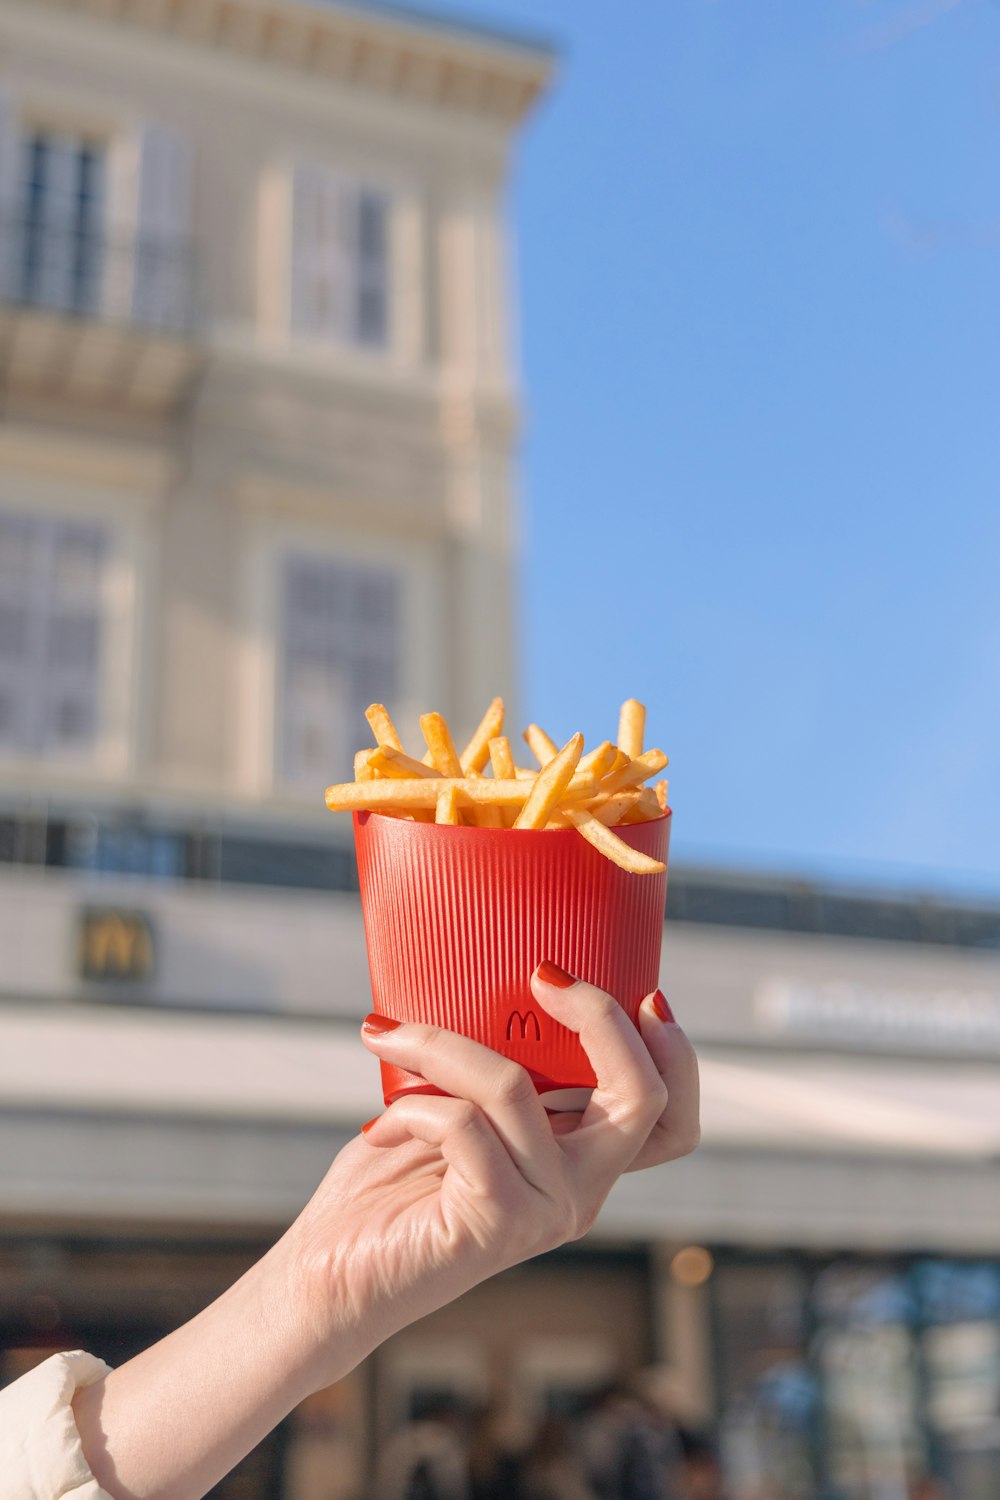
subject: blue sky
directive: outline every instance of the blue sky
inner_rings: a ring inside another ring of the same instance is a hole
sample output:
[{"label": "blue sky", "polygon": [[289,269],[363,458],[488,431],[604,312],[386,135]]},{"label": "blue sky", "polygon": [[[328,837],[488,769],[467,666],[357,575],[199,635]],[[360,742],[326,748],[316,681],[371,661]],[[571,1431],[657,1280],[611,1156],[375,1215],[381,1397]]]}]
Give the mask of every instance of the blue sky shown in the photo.
[{"label": "blue sky", "polygon": [[437,8],[550,33],[564,54],[552,93],[525,130],[518,150],[513,195],[528,423],[522,457],[526,544],[522,571],[524,708],[557,735],[612,733],[619,699],[631,692],[649,702],[652,734],[670,755],[676,857],[1000,896],[1000,8],[995,0],[500,0],[454,4]]}]

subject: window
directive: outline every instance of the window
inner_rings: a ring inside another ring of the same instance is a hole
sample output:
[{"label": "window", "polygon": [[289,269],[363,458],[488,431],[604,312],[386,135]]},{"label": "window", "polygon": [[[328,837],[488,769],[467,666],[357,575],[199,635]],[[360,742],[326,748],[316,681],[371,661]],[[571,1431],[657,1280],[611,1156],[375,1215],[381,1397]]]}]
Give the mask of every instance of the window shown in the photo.
[{"label": "window", "polygon": [[15,270],[18,294],[23,301],[68,311],[93,312],[99,303],[101,288],[106,161],[104,147],[85,140],[36,130],[22,137],[19,222],[20,244]]},{"label": "window", "polygon": [[323,167],[300,166],[293,175],[291,283],[291,329],[295,335],[382,349],[389,343],[390,204],[384,193],[348,184]]},{"label": "window", "polygon": [[372,700],[391,702],[397,697],[400,642],[400,581],[388,570],[315,557],[293,556],[285,560],[282,597],[280,728],[278,740],[280,771],[283,781],[315,789],[338,776],[348,776],[351,752],[363,710]]},{"label": "window", "polygon": [[101,729],[99,708],[104,627],[102,597],[109,552],[107,529],[95,523],[43,518],[0,511],[0,753],[23,755],[86,755],[93,751]]}]

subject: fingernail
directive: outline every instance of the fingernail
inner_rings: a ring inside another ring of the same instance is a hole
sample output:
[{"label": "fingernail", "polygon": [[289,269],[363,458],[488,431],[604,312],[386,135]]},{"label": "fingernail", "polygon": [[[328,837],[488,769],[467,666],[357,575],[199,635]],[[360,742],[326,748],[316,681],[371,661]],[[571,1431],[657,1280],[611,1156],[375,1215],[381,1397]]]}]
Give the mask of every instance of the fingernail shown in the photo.
[{"label": "fingernail", "polygon": [[575,978],[559,966],[548,960],[544,960],[537,966],[536,976],[544,982],[561,989],[570,987],[578,982]]},{"label": "fingernail", "polygon": [[382,1116],[377,1116],[364,1123],[361,1127],[362,1134],[367,1135],[368,1133]]},{"label": "fingernail", "polygon": [[675,1023],[675,1017],[666,999],[661,990],[657,989],[650,1000],[652,1008],[659,1021],[667,1023]]},{"label": "fingernail", "polygon": [[372,1035],[379,1036],[391,1032],[401,1025],[400,1021],[373,1012],[366,1017],[363,1023],[363,1030]]}]

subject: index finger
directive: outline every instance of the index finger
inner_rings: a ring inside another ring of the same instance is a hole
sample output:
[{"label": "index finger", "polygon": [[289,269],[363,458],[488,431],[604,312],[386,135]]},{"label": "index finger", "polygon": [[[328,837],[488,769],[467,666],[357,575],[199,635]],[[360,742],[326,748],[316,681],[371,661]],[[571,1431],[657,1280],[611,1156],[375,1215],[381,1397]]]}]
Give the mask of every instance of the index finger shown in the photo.
[{"label": "index finger", "polygon": [[597,1085],[575,1132],[559,1137],[563,1148],[576,1158],[586,1155],[588,1166],[617,1176],[638,1155],[666,1104],[666,1088],[647,1048],[631,1020],[614,998],[592,985],[580,981],[550,963],[542,963],[532,978],[532,992],[551,1017],[576,1033],[596,1075]]},{"label": "index finger", "polygon": [[413,1022],[395,1026],[390,1030],[373,1029],[368,1018],[362,1030],[363,1042],[380,1057],[420,1076],[445,1093],[473,1103],[483,1111],[522,1176],[542,1193],[558,1166],[559,1155],[544,1107],[526,1070],[477,1041],[440,1027]]}]

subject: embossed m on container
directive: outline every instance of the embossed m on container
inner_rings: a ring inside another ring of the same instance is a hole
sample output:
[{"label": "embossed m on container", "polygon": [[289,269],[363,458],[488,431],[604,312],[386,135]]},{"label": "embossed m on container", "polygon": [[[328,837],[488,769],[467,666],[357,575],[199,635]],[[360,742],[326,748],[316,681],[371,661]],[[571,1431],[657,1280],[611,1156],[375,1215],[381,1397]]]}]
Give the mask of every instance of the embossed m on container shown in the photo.
[{"label": "embossed m on container", "polygon": [[[355,840],[374,1009],[396,1019],[432,1022],[466,1034],[523,1064],[553,1105],[570,1103],[563,1091],[592,1088],[596,1080],[575,1034],[554,1022],[533,1000],[529,979],[540,961],[546,958],[613,995],[635,1022],[641,999],[657,986],[666,895],[666,873],[635,875],[617,867],[572,830],[506,830],[418,823],[373,813],[354,813]],[[670,809],[658,820],[615,828],[615,833],[634,848],[667,864],[671,819]],[[382,1063],[383,1092],[387,1103],[409,1091],[436,1091],[418,1076]]]}]

